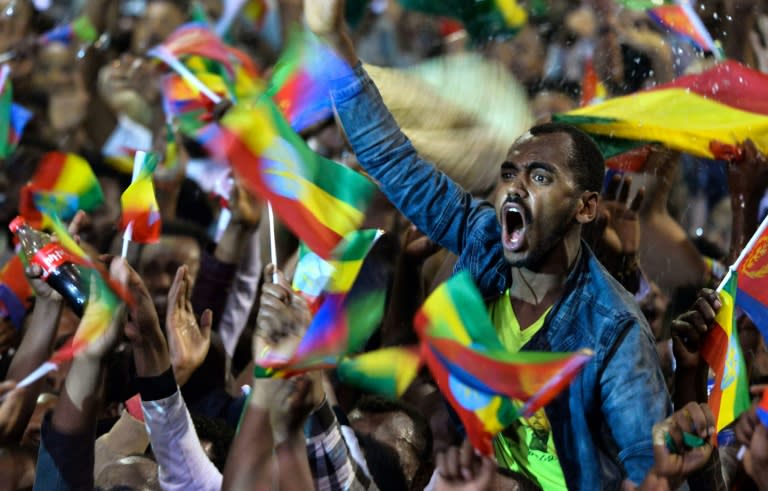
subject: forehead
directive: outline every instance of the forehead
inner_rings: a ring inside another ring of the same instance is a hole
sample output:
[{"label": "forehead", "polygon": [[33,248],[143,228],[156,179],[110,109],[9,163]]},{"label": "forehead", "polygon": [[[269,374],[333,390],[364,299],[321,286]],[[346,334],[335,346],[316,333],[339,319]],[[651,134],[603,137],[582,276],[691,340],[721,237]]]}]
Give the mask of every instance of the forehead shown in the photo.
[{"label": "forehead", "polygon": [[141,264],[144,265],[150,261],[169,261],[174,260],[185,264],[199,260],[200,252],[200,248],[197,241],[191,237],[181,236],[172,236],[166,235],[161,237],[159,242],[154,244],[148,244],[143,248],[141,256]]},{"label": "forehead", "polygon": [[569,168],[569,161],[572,150],[572,142],[570,136],[565,133],[553,133],[536,136],[526,133],[517,140],[510,148],[507,155],[507,161],[523,165],[532,162],[539,162],[548,163],[558,167]]},{"label": "forehead", "polygon": [[73,53],[69,47],[62,43],[56,42],[52,42],[44,47],[40,52],[40,61],[51,64],[53,63],[64,64],[72,63]]}]

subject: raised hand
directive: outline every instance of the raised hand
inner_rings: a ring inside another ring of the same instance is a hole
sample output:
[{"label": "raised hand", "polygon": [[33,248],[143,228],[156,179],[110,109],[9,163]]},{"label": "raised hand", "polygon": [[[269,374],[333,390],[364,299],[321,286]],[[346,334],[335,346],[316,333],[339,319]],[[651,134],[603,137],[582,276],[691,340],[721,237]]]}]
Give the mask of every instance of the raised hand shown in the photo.
[{"label": "raised hand", "polygon": [[[661,489],[677,489],[685,480],[688,475],[703,466],[712,454],[713,448],[710,440],[714,433],[715,421],[710,409],[706,404],[690,403],[676,413],[653,427],[654,465],[649,475],[641,486],[640,490]],[[684,432],[704,440],[699,445],[691,446],[687,445],[684,436]]]},{"label": "raised hand", "polygon": [[465,440],[461,447],[450,447],[444,452],[438,454],[436,459],[438,478],[435,488],[436,491],[482,491],[491,489],[495,473],[495,464],[490,458],[477,455],[468,440]]},{"label": "raised hand", "polygon": [[698,364],[698,354],[701,342],[714,323],[716,315],[722,306],[718,293],[709,289],[702,289],[699,293],[697,299],[691,309],[672,321],[672,334],[676,359],[683,364],[683,368],[695,368]]},{"label": "raised hand", "polygon": [[15,382],[11,381],[0,382],[0,445],[11,444],[16,432],[17,422],[21,418],[24,411],[24,394],[25,388],[17,388]]},{"label": "raised hand", "polygon": [[344,27],[344,10],[345,4],[344,0],[304,0],[304,11],[305,19],[309,28],[316,34],[322,37],[339,33]]},{"label": "raised hand", "polygon": [[257,320],[257,329],[254,336],[254,357],[257,363],[264,359],[287,360],[293,355],[303,335],[311,320],[311,313],[305,300],[291,289],[281,272],[277,271],[278,283],[274,283],[272,277],[275,270],[274,266],[270,264],[265,267],[264,274],[264,283],[262,287],[260,305]]},{"label": "raised hand", "polygon": [[192,374],[204,361],[210,346],[212,319],[212,310],[206,309],[201,316],[199,326],[195,316],[191,301],[191,295],[193,286],[188,268],[185,264],[178,269],[175,278],[168,295],[168,309],[166,319],[166,331],[171,361],[178,386],[182,386],[188,381]]},{"label": "raised hand", "polygon": [[729,190],[732,195],[742,196],[746,199],[761,199],[768,184],[768,159],[755,146],[751,139],[747,139],[741,146],[741,158],[737,160],[729,162],[728,167],[728,174]]}]

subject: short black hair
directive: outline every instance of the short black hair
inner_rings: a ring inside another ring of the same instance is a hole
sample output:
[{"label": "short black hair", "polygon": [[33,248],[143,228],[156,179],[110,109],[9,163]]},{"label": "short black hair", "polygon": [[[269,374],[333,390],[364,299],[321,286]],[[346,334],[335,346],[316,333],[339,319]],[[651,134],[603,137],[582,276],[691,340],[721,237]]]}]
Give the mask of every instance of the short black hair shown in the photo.
[{"label": "short black hair", "polygon": [[568,124],[557,122],[535,125],[528,131],[532,136],[539,136],[548,134],[565,133],[571,138],[571,148],[569,164],[575,176],[576,184],[581,191],[588,191],[601,192],[605,173],[605,160],[596,143],[588,134],[576,127]]},{"label": "short black hair", "polygon": [[163,221],[161,227],[161,235],[190,237],[198,243],[202,252],[206,250],[211,241],[205,229],[197,223],[185,219],[175,218],[174,219]]}]

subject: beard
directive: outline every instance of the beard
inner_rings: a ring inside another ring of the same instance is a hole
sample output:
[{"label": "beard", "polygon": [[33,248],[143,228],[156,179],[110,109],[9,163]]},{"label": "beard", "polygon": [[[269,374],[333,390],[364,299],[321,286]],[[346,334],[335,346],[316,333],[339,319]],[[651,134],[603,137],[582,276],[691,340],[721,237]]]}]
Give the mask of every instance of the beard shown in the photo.
[{"label": "beard", "polygon": [[511,267],[520,268],[525,268],[534,271],[538,270],[548,259],[550,254],[561,242],[573,225],[576,212],[574,211],[558,221],[557,225],[553,228],[535,244],[524,257],[508,262]]}]

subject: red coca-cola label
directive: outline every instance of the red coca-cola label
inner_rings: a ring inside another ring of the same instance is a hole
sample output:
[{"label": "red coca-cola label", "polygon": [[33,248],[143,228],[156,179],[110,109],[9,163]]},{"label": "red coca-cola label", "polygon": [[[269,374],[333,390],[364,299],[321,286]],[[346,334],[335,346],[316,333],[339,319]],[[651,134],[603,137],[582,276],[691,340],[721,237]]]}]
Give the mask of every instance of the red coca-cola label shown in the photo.
[{"label": "red coca-cola label", "polygon": [[64,263],[71,262],[68,254],[62,247],[55,243],[48,243],[35,253],[35,254],[31,260],[31,263],[39,265],[43,271],[42,278],[45,281],[51,273]]}]

